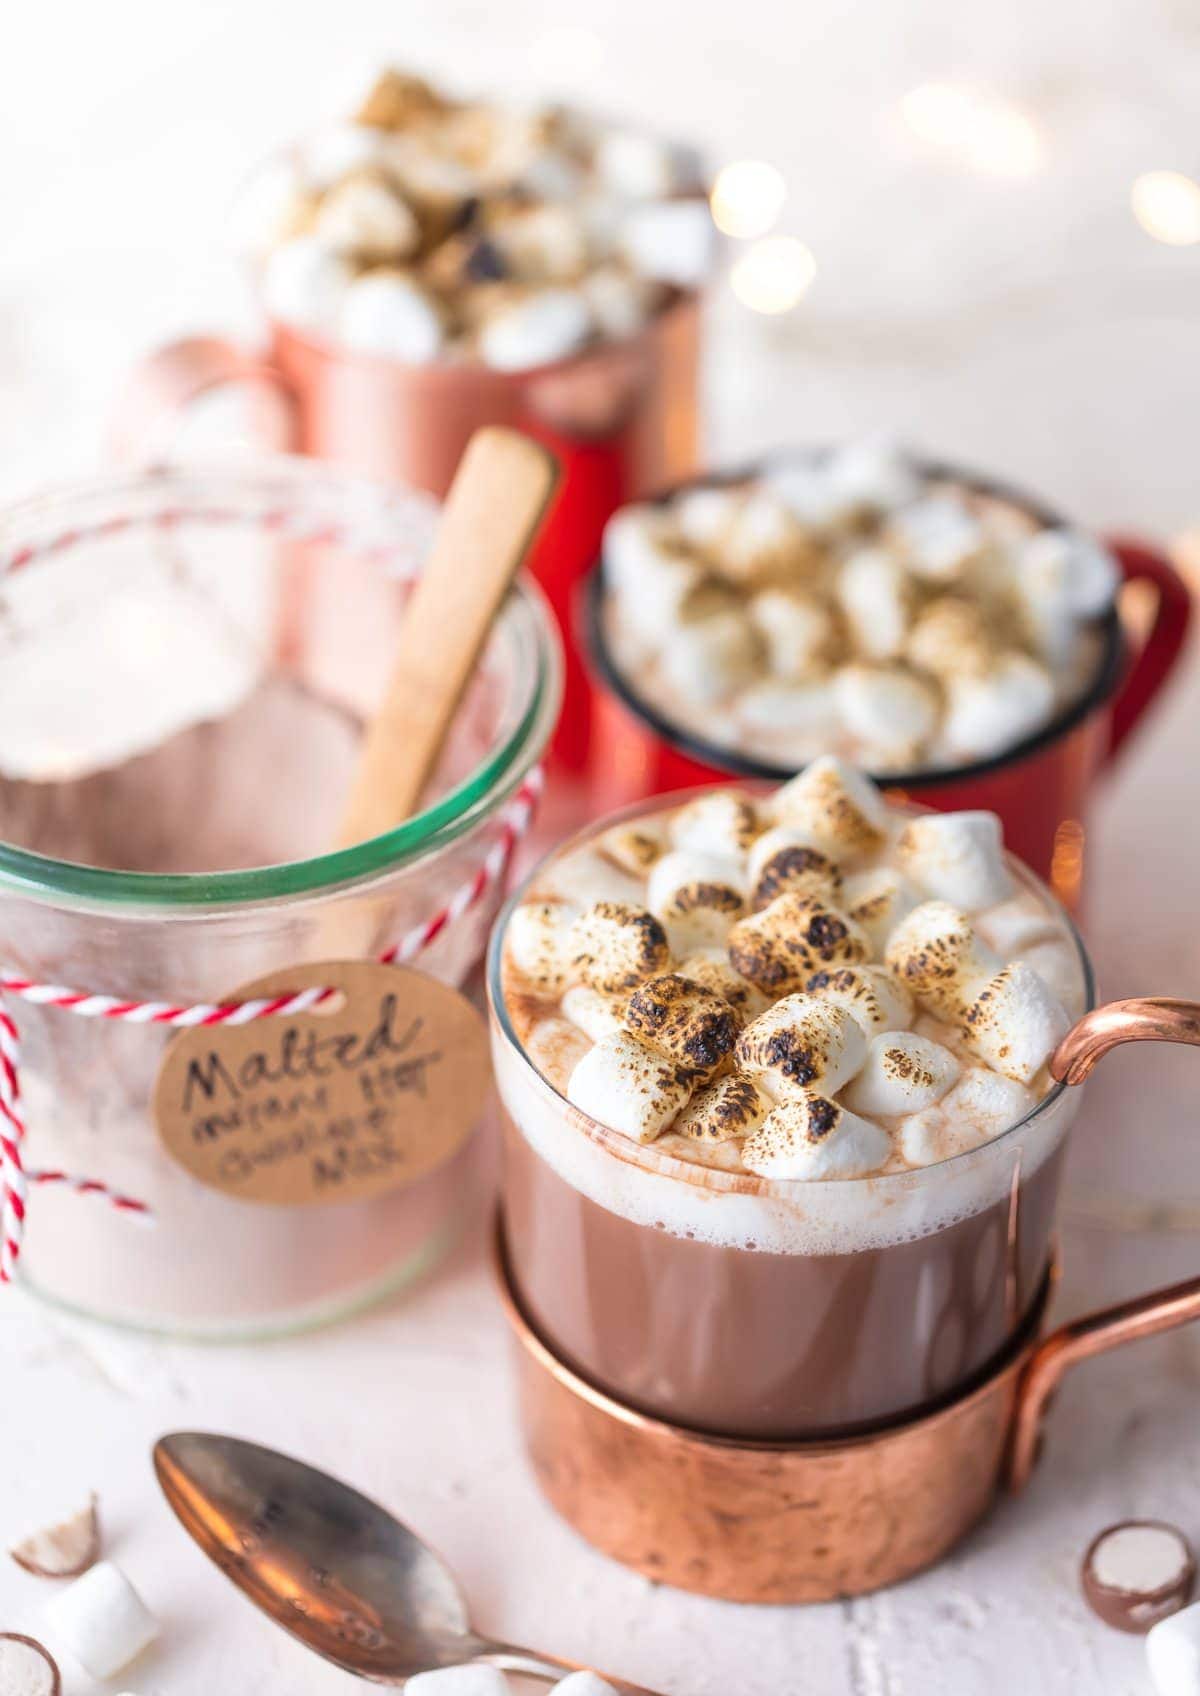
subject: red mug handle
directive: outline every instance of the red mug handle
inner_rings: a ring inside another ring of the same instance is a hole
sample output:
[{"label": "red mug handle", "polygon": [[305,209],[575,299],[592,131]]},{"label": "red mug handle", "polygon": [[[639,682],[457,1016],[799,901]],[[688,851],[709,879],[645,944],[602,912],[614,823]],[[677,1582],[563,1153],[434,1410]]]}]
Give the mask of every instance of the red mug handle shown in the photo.
[{"label": "red mug handle", "polygon": [[163,457],[187,409],[202,397],[226,386],[248,386],[265,398],[269,391],[276,404],[257,419],[262,445],[287,452],[297,444],[294,400],[282,375],[265,359],[218,337],[197,336],[169,343],[148,355],[133,368],[117,404],[110,433],[110,447],[119,463],[136,464]]},{"label": "red mug handle", "polygon": [[1157,600],[1153,622],[1146,638],[1129,667],[1114,702],[1106,760],[1110,762],[1122,748],[1175,669],[1184,648],[1192,614],[1192,599],[1186,583],[1165,556],[1140,542],[1115,538],[1109,545],[1126,582],[1145,581],[1155,588]]}]

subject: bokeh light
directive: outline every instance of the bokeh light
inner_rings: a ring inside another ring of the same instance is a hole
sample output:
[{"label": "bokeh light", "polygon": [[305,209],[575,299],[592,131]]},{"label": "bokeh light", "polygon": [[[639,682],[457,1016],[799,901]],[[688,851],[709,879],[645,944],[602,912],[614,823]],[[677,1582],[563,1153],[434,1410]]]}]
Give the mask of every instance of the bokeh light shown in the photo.
[{"label": "bokeh light", "polygon": [[911,89],[901,100],[900,114],[911,133],[927,144],[955,154],[973,168],[990,175],[1029,176],[1042,165],[1045,150],[1042,138],[1032,119],[1015,104],[997,95],[957,84],[932,82]]},{"label": "bokeh light", "polygon": [[730,279],[733,292],[742,303],[756,312],[773,315],[787,312],[796,306],[806,293],[816,273],[816,263],[811,251],[795,237],[779,236],[764,238],[753,243],[731,268]]},{"label": "bokeh light", "polygon": [[736,239],[752,239],[765,236],[775,224],[787,198],[787,184],[781,172],[767,161],[743,160],[727,164],[717,174],[709,197],[714,221],[723,233]]},{"label": "bokeh light", "polygon": [[1141,174],[1134,181],[1131,192],[1131,207],[1137,222],[1154,239],[1170,245],[1189,245],[1200,242],[1200,184],[1180,172],[1159,170]]}]

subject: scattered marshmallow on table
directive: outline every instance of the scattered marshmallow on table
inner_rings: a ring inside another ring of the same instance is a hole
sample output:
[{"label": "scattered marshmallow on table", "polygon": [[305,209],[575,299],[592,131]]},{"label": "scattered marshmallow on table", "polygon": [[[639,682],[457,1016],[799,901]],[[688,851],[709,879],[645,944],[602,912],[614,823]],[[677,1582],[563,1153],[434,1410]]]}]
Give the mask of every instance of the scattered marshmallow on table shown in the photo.
[{"label": "scattered marshmallow on table", "polygon": [[505,1674],[497,1668],[480,1663],[431,1670],[407,1679],[404,1688],[407,1696],[511,1696],[511,1688]]},{"label": "scattered marshmallow on table", "polygon": [[159,1625],[121,1569],[111,1562],[101,1561],[49,1602],[44,1613],[55,1635],[89,1674],[98,1679],[107,1679],[134,1660],[158,1635]]},{"label": "scattered marshmallow on table", "polygon": [[1200,1603],[1195,1603],[1153,1626],[1146,1637],[1146,1655],[1152,1679],[1159,1696],[1200,1696]]},{"label": "scattered marshmallow on table", "polygon": [[552,1687],[552,1696],[619,1696],[614,1687],[595,1673],[587,1670],[581,1670],[570,1674]]}]

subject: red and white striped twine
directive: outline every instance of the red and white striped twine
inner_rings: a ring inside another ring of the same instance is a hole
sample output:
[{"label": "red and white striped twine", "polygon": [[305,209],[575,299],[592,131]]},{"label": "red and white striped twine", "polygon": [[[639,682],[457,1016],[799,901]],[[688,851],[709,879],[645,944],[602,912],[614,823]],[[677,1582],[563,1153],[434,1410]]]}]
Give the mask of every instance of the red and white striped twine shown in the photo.
[{"label": "red and white striped twine", "polygon": [[[96,1180],[56,1170],[37,1170],[24,1165],[22,1147],[26,1133],[21,1104],[19,1032],[4,999],[8,996],[85,1017],[182,1029],[200,1026],[239,1025],[263,1018],[290,1015],[312,1010],[336,992],[329,987],[313,986],[292,993],[231,1003],[182,1005],[165,1002],[134,1002],[118,997],[32,982],[18,975],[0,972],[0,1283],[11,1281],[21,1252],[30,1185],[59,1185],[81,1195],[100,1196],[129,1217],[150,1220],[148,1204]],[[410,964],[446,930],[478,904],[488,889],[505,878],[516,847],[531,823],[545,782],[541,769],[529,773],[498,820],[498,835],[478,869],[436,914],[413,929],[379,957],[382,964]]]}]

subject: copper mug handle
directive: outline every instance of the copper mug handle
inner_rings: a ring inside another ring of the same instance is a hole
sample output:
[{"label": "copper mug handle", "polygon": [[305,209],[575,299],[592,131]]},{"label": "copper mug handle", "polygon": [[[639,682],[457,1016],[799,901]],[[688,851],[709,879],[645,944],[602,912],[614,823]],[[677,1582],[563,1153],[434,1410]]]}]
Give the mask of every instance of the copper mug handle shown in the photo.
[{"label": "copper mug handle", "polygon": [[[1035,1347],[1019,1381],[1008,1464],[1008,1485],[1018,1492],[1028,1481],[1038,1456],[1042,1426],[1048,1404],[1067,1372],[1078,1363],[1129,1342],[1163,1332],[1200,1318],[1200,1275],[1172,1286],[1150,1292],[1066,1323]],[[1141,998],[1110,1003],[1084,1016],[1065,1037],[1050,1060],[1051,1075],[1065,1084],[1080,1084],[1108,1050],[1129,1041],[1166,1041],[1200,1046],[1200,1003],[1166,998]]]}]

